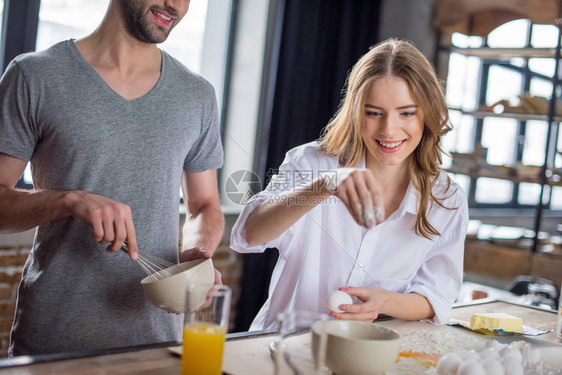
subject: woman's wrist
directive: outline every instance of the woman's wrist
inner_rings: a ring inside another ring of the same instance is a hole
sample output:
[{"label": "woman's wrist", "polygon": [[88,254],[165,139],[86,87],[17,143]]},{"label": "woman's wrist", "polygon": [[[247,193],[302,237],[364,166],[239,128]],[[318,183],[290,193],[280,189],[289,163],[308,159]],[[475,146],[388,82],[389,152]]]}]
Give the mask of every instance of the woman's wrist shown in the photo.
[{"label": "woman's wrist", "polygon": [[318,178],[312,182],[312,191],[318,193],[319,197],[326,198],[332,195],[334,193],[333,192],[326,180],[322,177]]}]

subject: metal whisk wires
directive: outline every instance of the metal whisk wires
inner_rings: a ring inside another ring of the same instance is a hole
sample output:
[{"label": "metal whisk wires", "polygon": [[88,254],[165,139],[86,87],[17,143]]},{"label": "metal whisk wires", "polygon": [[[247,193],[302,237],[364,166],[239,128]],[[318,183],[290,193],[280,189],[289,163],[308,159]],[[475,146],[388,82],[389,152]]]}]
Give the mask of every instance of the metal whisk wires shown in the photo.
[{"label": "metal whisk wires", "polygon": [[[140,266],[145,272],[154,281],[169,277],[183,270],[179,265],[149,254],[145,254],[138,250],[138,255],[137,262]],[[128,254],[129,252],[126,242],[121,246],[121,250]]]}]

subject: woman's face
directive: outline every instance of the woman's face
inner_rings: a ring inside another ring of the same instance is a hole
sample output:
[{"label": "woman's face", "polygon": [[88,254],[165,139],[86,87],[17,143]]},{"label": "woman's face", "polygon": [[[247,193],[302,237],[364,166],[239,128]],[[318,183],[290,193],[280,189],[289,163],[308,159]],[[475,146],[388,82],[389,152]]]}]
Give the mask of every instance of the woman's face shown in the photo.
[{"label": "woman's face", "polygon": [[424,114],[413,98],[409,84],[402,78],[395,76],[385,76],[375,81],[371,87],[364,108],[364,121],[362,131],[362,138],[367,148],[366,159],[367,166],[377,168],[395,166],[407,168],[407,161],[409,157],[421,141],[424,125]]}]

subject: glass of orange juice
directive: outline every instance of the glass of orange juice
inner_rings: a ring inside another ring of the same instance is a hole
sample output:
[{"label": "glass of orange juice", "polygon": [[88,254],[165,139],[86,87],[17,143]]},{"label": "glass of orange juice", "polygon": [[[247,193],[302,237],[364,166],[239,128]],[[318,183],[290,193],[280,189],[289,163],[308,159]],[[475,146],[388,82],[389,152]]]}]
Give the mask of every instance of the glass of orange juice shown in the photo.
[{"label": "glass of orange juice", "polygon": [[228,286],[193,283],[187,287],[183,340],[181,375],[221,375],[221,370],[224,344],[228,326],[231,295],[231,291]]}]

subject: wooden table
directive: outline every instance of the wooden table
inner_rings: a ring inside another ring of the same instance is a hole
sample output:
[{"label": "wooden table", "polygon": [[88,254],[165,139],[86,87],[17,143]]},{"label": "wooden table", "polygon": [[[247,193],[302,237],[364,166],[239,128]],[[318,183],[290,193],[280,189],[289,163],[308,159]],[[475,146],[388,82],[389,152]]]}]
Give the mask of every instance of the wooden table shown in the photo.
[{"label": "wooden table", "polygon": [[[83,375],[96,374],[145,374],[178,375],[180,371],[180,358],[171,352],[168,347],[180,345],[176,342],[149,346],[117,349],[99,352],[75,353],[35,356],[23,356],[10,359],[0,360],[0,374],[26,375],[47,374],[79,374]],[[390,320],[379,323],[397,330],[403,334],[416,331],[445,333],[450,332],[461,335],[471,335],[475,338],[484,340],[497,339],[504,341],[525,340],[537,345],[562,346],[561,342],[555,337],[556,314],[552,312],[506,302],[483,300],[478,303],[455,307],[452,314],[453,319],[469,321],[473,312],[505,312],[522,318],[525,325],[542,330],[554,330],[546,334],[534,337],[518,336],[484,336],[462,328],[447,326],[440,326],[414,321]],[[228,335],[225,350],[224,370],[232,369],[227,373],[235,375],[273,374],[273,367],[266,344],[274,336],[270,333],[263,332],[259,334],[240,333]],[[240,353],[249,347],[248,342],[259,342],[262,337],[260,348],[251,353]]]}]

